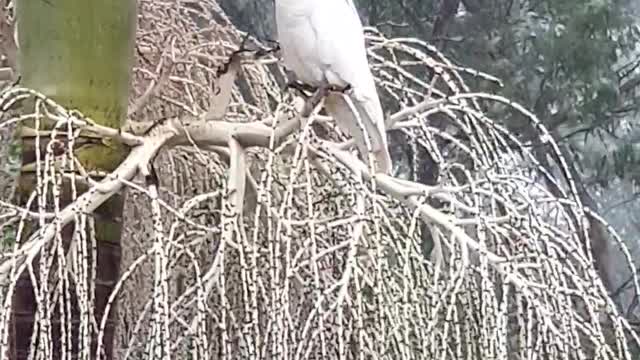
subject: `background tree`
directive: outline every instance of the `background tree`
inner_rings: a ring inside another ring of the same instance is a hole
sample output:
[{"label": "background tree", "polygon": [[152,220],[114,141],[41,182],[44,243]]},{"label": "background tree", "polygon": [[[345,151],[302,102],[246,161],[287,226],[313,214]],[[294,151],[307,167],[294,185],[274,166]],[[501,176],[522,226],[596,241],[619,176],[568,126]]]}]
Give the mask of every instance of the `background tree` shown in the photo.
[{"label": "background tree", "polygon": [[[51,3],[40,1],[16,1],[16,14],[18,54],[17,68],[22,85],[41,92],[63,105],[80,111],[98,124],[112,128],[121,128],[126,117],[135,33],[136,13],[135,0],[86,2],[58,1]],[[35,350],[44,355],[61,353],[61,347],[68,346],[66,350],[74,353],[89,352],[88,343],[75,342],[64,344],[64,321],[73,333],[89,331],[81,323],[102,318],[106,301],[119,278],[121,252],[122,214],[125,193],[119,193],[103,203],[93,214],[95,220],[90,229],[80,223],[58,228],[57,243],[50,251],[67,251],[75,232],[90,231],[95,250],[89,253],[89,260],[97,265],[89,270],[96,273],[77,273],[75,278],[64,275],[50,290],[45,281],[34,286],[30,272],[39,273],[46,279],[48,272],[65,265],[61,262],[41,269],[42,262],[36,259],[33,270],[23,272],[17,282],[13,300],[12,359],[28,359],[28,349],[35,343]],[[72,139],[66,139],[64,129],[57,129],[55,119],[47,118],[46,113],[39,115],[43,105],[40,101],[24,105],[36,108],[36,115],[24,122],[21,128],[22,138],[22,165],[17,194],[17,203],[33,211],[57,212],[71,203],[90,186],[89,178],[79,182],[69,181],[69,177],[55,177],[44,181],[59,182],[59,193],[41,194],[43,201],[34,201],[32,194],[40,192],[43,188],[42,181],[49,176],[43,172],[42,161],[64,162],[62,155],[65,148],[72,152],[75,163],[68,168],[78,176],[88,176],[96,181],[102,178],[102,174],[112,172],[126,157],[127,149],[119,142],[113,139],[103,141],[90,134],[74,135]],[[65,302],[54,303],[51,313],[60,315],[46,318],[36,315],[37,303],[50,296],[47,292],[63,290],[69,308],[60,308]],[[112,346],[115,328],[115,312],[110,312],[104,334],[105,358],[113,358]],[[78,307],[76,293],[95,300],[95,307],[85,308]],[[35,131],[57,131],[61,134],[46,140],[30,135]],[[52,336],[49,345],[42,337],[45,330]],[[94,278],[95,282],[89,285],[81,277]],[[43,222],[26,225],[36,233],[35,227]],[[25,242],[27,233],[19,235],[19,242]],[[31,333],[38,334],[32,341]],[[85,239],[86,235],[74,235]],[[40,324],[34,327],[37,318]]]}]

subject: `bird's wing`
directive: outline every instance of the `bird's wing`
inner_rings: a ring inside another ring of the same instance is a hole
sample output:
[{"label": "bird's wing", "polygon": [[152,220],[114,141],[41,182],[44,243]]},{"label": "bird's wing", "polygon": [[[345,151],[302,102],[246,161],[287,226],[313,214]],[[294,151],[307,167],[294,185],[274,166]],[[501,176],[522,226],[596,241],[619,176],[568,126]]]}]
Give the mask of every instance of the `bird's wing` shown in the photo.
[{"label": "bird's wing", "polygon": [[278,38],[283,54],[284,63],[287,68],[295,73],[297,78],[308,84],[318,86],[320,80],[323,76],[317,54],[317,33],[312,25],[311,16],[313,8],[311,3],[282,1],[276,1],[276,22]]},{"label": "bird's wing", "polygon": [[365,132],[370,141],[371,149],[376,157],[378,164],[378,170],[388,173],[391,169],[391,163],[388,151],[384,117],[373,76],[370,70],[365,45],[363,29],[359,16],[351,0],[323,0],[321,7],[312,13],[311,21],[318,43],[317,48],[318,56],[325,64],[325,75],[332,85],[352,85],[352,94],[350,98],[363,124],[358,124],[357,119],[343,95],[339,94],[330,95],[325,101],[326,109],[334,118],[341,128],[353,136],[364,158],[366,159],[367,149],[365,141]]},{"label": "bird's wing", "polygon": [[354,87],[362,83],[366,83],[371,76],[369,71],[362,27],[360,20],[352,0],[300,0],[296,1],[280,0],[276,2],[276,20],[278,36],[284,56],[285,64],[291,70],[302,80],[312,85],[318,86],[320,81],[326,79],[331,85],[350,85]]},{"label": "bird's wing", "polygon": [[332,85],[350,84],[355,86],[368,68],[364,38],[361,22],[353,4],[350,0],[324,0],[315,1],[309,19],[311,25],[316,36],[315,54],[328,74],[324,74]]}]

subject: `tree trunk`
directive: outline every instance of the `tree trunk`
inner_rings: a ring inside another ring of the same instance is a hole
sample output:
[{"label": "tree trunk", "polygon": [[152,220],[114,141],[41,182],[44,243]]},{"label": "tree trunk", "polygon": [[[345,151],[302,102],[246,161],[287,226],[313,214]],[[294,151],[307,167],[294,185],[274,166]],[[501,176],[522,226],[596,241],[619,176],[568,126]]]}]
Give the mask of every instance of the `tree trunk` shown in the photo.
[{"label": "tree trunk", "polygon": [[[23,85],[45,94],[70,109],[76,109],[102,125],[119,128],[126,116],[136,25],[136,0],[18,0],[16,6],[18,34],[18,69]],[[94,232],[97,244],[97,257],[87,261],[96,261],[94,315],[99,325],[109,295],[119,276],[123,203],[125,194],[118,194],[94,212]],[[28,359],[32,335],[37,337],[41,321],[34,323],[34,316],[37,306],[31,281],[26,271],[20,277],[13,299],[11,337],[11,359]],[[115,141],[77,138],[74,154],[86,170],[111,171],[127,156],[127,149]],[[76,355],[80,344],[78,326],[80,322],[91,322],[86,313],[80,313],[73,283],[69,283],[71,298],[64,301],[71,304],[71,344],[67,343],[66,348]],[[61,328],[59,311],[69,311],[55,303],[54,317],[50,319],[53,359],[61,358]],[[23,168],[18,181],[17,200],[23,204],[35,188],[37,174]],[[110,312],[103,342],[104,350],[103,359],[113,359],[113,342],[116,320],[114,306]],[[22,145],[22,164],[27,165],[36,161],[35,140],[24,138]],[[61,207],[73,201],[69,184],[64,182],[61,197]],[[74,223],[63,229],[63,245],[68,249],[74,230]],[[91,346],[92,358],[95,357],[97,329],[91,324]],[[47,137],[41,137],[41,150],[46,146]],[[46,122],[40,125],[41,130],[49,126]],[[35,338],[36,344],[48,339]],[[78,194],[85,190],[78,187]],[[24,126],[36,126],[33,122]],[[35,259],[34,268],[40,260]]]}]

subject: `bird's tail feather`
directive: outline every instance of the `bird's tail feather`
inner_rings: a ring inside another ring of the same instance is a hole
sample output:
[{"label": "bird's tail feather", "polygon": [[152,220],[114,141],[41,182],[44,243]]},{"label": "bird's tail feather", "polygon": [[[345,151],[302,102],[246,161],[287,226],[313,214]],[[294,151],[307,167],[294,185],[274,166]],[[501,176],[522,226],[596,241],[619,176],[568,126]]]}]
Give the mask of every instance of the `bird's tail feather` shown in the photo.
[{"label": "bird's tail feather", "polygon": [[352,103],[355,109],[358,113],[366,134],[358,123],[352,108],[346,98],[347,95],[336,93],[329,93],[325,99],[325,106],[327,113],[333,117],[340,128],[353,137],[363,159],[368,159],[368,150],[365,140],[365,136],[369,137],[371,153],[373,153],[376,163],[376,171],[381,173],[390,174],[392,169],[392,163],[387,144],[386,131],[384,125],[384,120],[381,108],[377,99],[370,99],[363,101],[350,97]]},{"label": "bird's tail feather", "polygon": [[386,147],[385,149],[375,152],[374,153],[377,165],[377,171],[385,174],[390,175],[393,169],[392,166],[392,162],[389,151]]}]

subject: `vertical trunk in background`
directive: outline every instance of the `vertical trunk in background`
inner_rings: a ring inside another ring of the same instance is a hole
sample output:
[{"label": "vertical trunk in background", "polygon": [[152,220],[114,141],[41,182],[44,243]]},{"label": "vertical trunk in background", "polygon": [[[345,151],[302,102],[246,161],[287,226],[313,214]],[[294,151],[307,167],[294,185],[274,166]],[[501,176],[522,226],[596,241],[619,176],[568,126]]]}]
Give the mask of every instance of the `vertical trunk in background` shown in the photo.
[{"label": "vertical trunk in background", "polygon": [[[35,89],[51,97],[66,107],[79,110],[102,125],[119,128],[126,115],[136,22],[136,0],[17,0],[16,11],[19,50],[18,69],[24,86]],[[102,316],[107,298],[119,276],[120,256],[120,243],[124,194],[120,194],[101,206],[95,213],[95,235],[97,239],[97,260],[94,313],[98,319]],[[34,324],[35,299],[30,278],[24,273],[21,277],[13,299],[11,345],[11,359],[27,359],[32,334],[39,324]],[[112,171],[127,155],[126,147],[113,141],[103,140],[79,139],[74,152],[86,170]],[[34,189],[36,173],[23,171],[19,178],[17,196],[22,203]],[[105,358],[111,359],[116,320],[112,309],[104,338]],[[22,161],[24,165],[35,162],[35,141],[23,139]],[[55,316],[52,323],[54,358],[60,358],[60,316]],[[65,300],[72,303],[73,334],[75,339],[81,316],[73,292],[73,284],[69,284],[72,289],[72,299]],[[68,184],[63,184],[62,206],[72,201]],[[64,243],[68,249],[73,227],[72,223],[63,230]],[[73,352],[77,352],[77,340],[73,339]],[[93,347],[96,341],[94,332]]]}]

